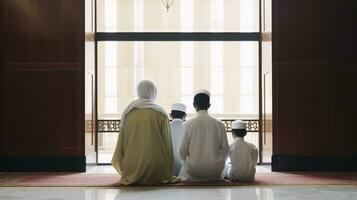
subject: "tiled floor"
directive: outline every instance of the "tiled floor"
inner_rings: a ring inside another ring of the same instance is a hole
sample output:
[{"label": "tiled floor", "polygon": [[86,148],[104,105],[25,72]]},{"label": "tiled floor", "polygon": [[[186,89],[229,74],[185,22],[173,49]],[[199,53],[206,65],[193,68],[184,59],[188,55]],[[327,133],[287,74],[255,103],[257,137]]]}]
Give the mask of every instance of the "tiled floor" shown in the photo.
[{"label": "tiled floor", "polygon": [[92,188],[0,188],[0,199],[3,200],[86,200],[141,200],[161,199],[170,200],[194,200],[198,199],[213,200],[218,200],[222,199],[227,200],[296,200],[304,199],[309,200],[350,200],[357,199],[357,186],[323,187],[261,187],[257,188],[253,187],[202,187],[180,188],[130,188],[114,189]]},{"label": "tiled floor", "polygon": [[[112,174],[117,173],[114,168],[109,165],[105,165],[107,166],[87,166],[87,172],[85,173],[94,174]],[[257,174],[258,173],[267,173],[271,172],[271,166],[269,165],[260,165],[256,167]]]},{"label": "tiled floor", "polygon": [[[178,200],[200,200],[198,199],[210,200],[299,200],[357,200],[357,185],[352,185],[348,186],[306,186],[264,187],[247,187],[237,186],[233,187],[229,186],[225,187],[212,186],[204,187],[172,187],[168,188],[152,187],[138,187],[116,188],[96,188],[74,187],[0,187],[0,200],[131,200],[142,199],[149,200],[153,199]],[[87,174],[109,174],[116,173],[114,169],[110,166],[87,166]],[[257,166],[257,173],[267,173],[271,172],[270,166]]]}]

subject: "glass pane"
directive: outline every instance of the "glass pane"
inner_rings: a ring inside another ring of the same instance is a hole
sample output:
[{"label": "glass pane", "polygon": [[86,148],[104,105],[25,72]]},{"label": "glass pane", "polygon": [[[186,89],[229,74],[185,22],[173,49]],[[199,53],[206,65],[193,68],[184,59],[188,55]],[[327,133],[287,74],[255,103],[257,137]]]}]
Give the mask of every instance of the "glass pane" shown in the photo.
[{"label": "glass pane", "polygon": [[99,32],[259,32],[259,0],[173,0],[171,7],[167,10],[164,5],[165,0],[98,0],[97,4],[98,12],[97,26]]},{"label": "glass pane", "polygon": [[219,96],[211,95],[210,102],[211,100],[211,105],[210,109],[209,109],[211,113],[214,113],[223,114],[223,110],[224,98],[223,96]]},{"label": "glass pane", "polygon": [[107,133],[98,133],[98,163],[111,163],[111,160],[115,150],[116,144],[118,139],[119,133],[109,132]]},{"label": "glass pane", "polygon": [[251,113],[258,112],[257,110],[257,106],[255,105],[256,103],[255,104],[256,100],[256,97],[252,96],[243,96],[239,99],[241,100],[240,105],[240,109],[242,113]]},{"label": "glass pane", "polygon": [[[99,42],[98,50],[98,108],[99,119],[119,119],[123,110],[136,96],[136,84],[145,77],[151,79],[157,84],[158,90],[157,102],[169,111],[173,102],[184,102],[188,107],[189,118],[194,112],[192,105],[194,91],[198,89],[208,89],[211,93],[211,113],[220,118],[258,118],[259,95],[258,80],[258,42],[240,42],[235,42]],[[109,52],[111,59],[107,58]],[[111,52],[115,48],[115,53]]]},{"label": "glass pane", "polygon": [[117,107],[118,103],[117,97],[113,96],[115,97],[108,97],[106,96],[104,97],[105,101],[105,113],[108,114],[114,114],[118,112],[118,111]]}]

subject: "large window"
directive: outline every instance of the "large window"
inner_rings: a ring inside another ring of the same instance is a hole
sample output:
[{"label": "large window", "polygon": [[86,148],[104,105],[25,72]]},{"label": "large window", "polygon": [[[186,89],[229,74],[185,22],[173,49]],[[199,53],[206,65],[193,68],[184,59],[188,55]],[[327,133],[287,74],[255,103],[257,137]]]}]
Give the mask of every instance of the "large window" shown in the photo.
[{"label": "large window", "polygon": [[99,32],[259,32],[259,0],[174,0],[171,8],[167,11],[163,4],[163,0],[98,0],[98,10],[97,27]]},{"label": "large window", "polygon": [[99,88],[98,93],[99,119],[120,119],[122,112],[129,103],[136,98],[136,84],[145,77],[156,81],[158,89],[157,102],[169,111],[173,102],[181,102],[187,105],[189,114],[195,113],[192,104],[194,91],[201,88],[208,89],[211,93],[211,100],[212,106],[210,112],[220,118],[257,118],[259,101],[258,94],[258,42],[158,42],[98,42],[98,74]]},{"label": "large window", "polygon": [[[97,0],[97,86],[98,120],[113,120],[120,119],[122,111],[130,102],[136,98],[136,84],[145,77],[151,79],[158,85],[158,93],[157,102],[169,111],[172,103],[181,102],[187,104],[189,117],[195,113],[192,104],[194,91],[201,88],[208,89],[211,93],[211,113],[221,119],[259,119],[259,113],[259,0],[175,0],[168,12],[163,5],[163,0]],[[98,139],[99,163],[109,163],[114,149],[118,133],[98,133]],[[250,134],[247,139],[259,147],[259,134]],[[228,139],[232,140],[230,134]]]}]

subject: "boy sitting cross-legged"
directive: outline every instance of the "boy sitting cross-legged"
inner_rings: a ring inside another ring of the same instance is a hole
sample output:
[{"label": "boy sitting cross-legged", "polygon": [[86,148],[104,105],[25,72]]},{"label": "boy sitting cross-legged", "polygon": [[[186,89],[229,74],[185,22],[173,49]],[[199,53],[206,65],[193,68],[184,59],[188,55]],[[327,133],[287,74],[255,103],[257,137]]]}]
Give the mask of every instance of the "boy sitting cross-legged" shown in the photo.
[{"label": "boy sitting cross-legged", "polygon": [[258,149],[253,145],[243,140],[247,133],[245,122],[241,121],[242,120],[237,120],[232,123],[232,133],[234,141],[230,146],[230,150],[229,157],[231,161],[232,166],[228,169],[227,176],[229,180],[236,181],[254,181],[255,177],[256,167],[258,156]]}]

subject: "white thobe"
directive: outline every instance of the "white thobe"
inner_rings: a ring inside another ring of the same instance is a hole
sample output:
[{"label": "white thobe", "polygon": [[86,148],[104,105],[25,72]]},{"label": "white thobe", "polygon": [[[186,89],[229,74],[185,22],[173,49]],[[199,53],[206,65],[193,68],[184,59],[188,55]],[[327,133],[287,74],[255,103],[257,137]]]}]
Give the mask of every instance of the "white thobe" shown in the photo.
[{"label": "white thobe", "polygon": [[258,158],[258,151],[256,147],[254,145],[244,141],[244,139],[238,136],[230,146],[230,150],[229,157],[231,161],[231,166],[229,170],[228,171],[227,177],[232,180],[235,181],[253,181],[255,178],[256,166]]},{"label": "white thobe", "polygon": [[175,161],[174,160],[173,173],[174,176],[178,176],[179,173],[182,165],[182,161],[179,154],[179,146],[181,142],[183,133],[183,120],[178,118],[174,118],[170,124],[171,132],[171,136],[173,149]]},{"label": "white thobe", "polygon": [[211,116],[204,110],[200,110],[194,118],[185,122],[183,126],[183,137],[179,152],[183,161],[183,165],[180,172],[180,177],[185,180],[200,181],[214,181],[223,179],[222,173],[225,166],[225,161],[229,153],[229,148],[224,124]]}]

